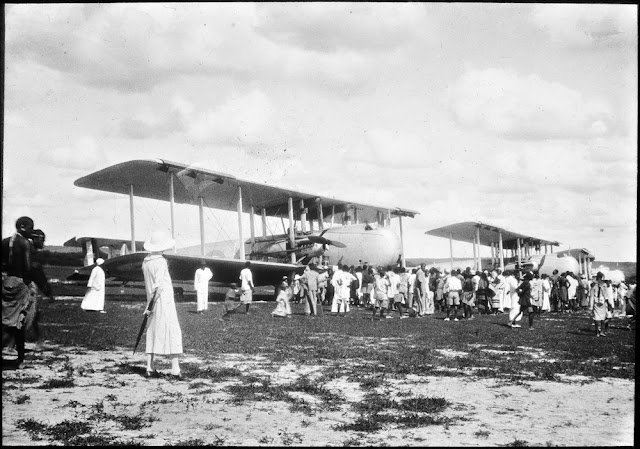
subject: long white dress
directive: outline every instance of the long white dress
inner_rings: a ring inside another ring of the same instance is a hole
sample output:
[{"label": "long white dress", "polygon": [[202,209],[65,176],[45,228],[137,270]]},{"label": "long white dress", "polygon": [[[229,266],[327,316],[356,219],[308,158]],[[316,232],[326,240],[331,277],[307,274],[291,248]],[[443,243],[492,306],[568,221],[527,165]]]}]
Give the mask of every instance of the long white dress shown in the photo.
[{"label": "long white dress", "polygon": [[174,299],[173,288],[166,259],[160,254],[151,254],[144,258],[142,267],[147,295],[147,304],[151,301],[153,294],[157,290],[156,300],[153,312],[149,318],[146,333],[146,354],[181,354],[183,350],[181,329],[178,320]]},{"label": "long white dress", "polygon": [[209,281],[213,275],[211,271],[208,267],[204,267],[196,270],[194,282],[194,287],[196,291],[197,295],[197,312],[209,309],[208,308]]},{"label": "long white dress", "polygon": [[105,294],[105,274],[103,269],[99,266],[95,266],[92,270],[87,284],[88,290],[81,304],[81,308],[85,310],[91,310],[100,311],[104,310]]}]

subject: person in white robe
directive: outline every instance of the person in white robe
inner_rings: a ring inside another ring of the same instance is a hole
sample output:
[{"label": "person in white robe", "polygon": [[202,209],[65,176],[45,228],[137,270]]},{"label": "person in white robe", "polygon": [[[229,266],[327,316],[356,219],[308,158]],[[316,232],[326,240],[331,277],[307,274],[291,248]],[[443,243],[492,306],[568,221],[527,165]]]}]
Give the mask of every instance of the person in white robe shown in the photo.
[{"label": "person in white robe", "polygon": [[194,281],[194,286],[197,296],[197,313],[202,314],[206,310],[208,310],[209,282],[213,276],[212,271],[206,266],[206,262],[203,260],[200,268],[196,270]]},{"label": "person in white robe", "polygon": [[496,287],[497,293],[499,300],[499,312],[503,313],[505,308],[510,308],[510,299],[506,294],[506,287],[505,278],[500,269],[497,269],[497,277],[496,275],[497,282]]},{"label": "person in white robe", "polygon": [[520,283],[520,281],[516,278],[512,272],[509,272],[505,280],[506,288],[506,294],[508,298],[510,303],[509,314],[509,322],[511,327],[521,327],[521,325],[516,322],[521,321],[523,314],[521,311],[517,289]]},{"label": "person in white robe", "polygon": [[550,312],[551,310],[550,299],[551,285],[547,274],[542,274],[541,278],[542,294],[542,301],[541,312]]},{"label": "person in white robe", "polygon": [[[143,313],[149,316],[146,332],[147,377],[154,377],[158,375],[155,366],[155,356],[159,354],[168,356],[171,361],[171,375],[176,378],[181,376],[178,357],[183,353],[182,335],[175,304],[173,286],[168,267],[167,260],[163,257],[162,252],[173,248],[176,242],[162,231],[156,231],[144,242],[144,249],[151,253],[143,259],[142,268],[147,296],[147,306]],[[150,301],[155,297],[155,303],[153,309],[149,310]]]},{"label": "person in white robe", "polygon": [[287,306],[289,302],[289,297],[293,294],[290,288],[286,279],[286,277],[278,288],[278,294],[276,300],[276,307],[271,313],[272,317],[290,318],[290,306],[288,311]]},{"label": "person in white robe", "polygon": [[104,309],[105,299],[105,274],[101,266],[104,262],[103,258],[98,258],[95,263],[95,267],[92,270],[87,285],[88,289],[81,304],[81,308],[86,311],[98,311],[102,313],[107,313]]}]

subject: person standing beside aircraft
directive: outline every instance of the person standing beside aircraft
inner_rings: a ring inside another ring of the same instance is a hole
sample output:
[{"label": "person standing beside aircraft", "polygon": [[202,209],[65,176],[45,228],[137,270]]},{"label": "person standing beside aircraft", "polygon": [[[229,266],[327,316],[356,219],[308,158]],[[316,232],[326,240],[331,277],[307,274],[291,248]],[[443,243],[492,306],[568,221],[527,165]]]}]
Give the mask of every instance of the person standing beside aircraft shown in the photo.
[{"label": "person standing beside aircraft", "polygon": [[335,272],[332,280],[332,284],[334,288],[334,295],[331,312],[335,315],[345,316],[350,310],[349,304],[350,292],[350,287],[353,276],[347,271],[348,267],[345,265],[338,265],[336,272]]},{"label": "person standing beside aircraft", "polygon": [[201,259],[201,267],[196,270],[194,281],[194,286],[197,296],[197,308],[196,312],[200,314],[204,313],[204,311],[208,309],[209,283],[210,280],[213,276],[212,272],[206,265],[206,261]]},{"label": "person standing beside aircraft", "polygon": [[373,287],[373,277],[371,272],[371,268],[365,264],[362,271],[362,286],[361,288],[363,293],[362,298],[363,305],[365,308],[372,305],[372,301],[371,294]]},{"label": "person standing beside aircraft", "polygon": [[363,298],[364,293],[363,290],[363,276],[362,267],[358,266],[355,270],[355,275],[358,281],[358,286],[356,291],[357,299],[357,306],[359,307],[363,307],[364,303]]},{"label": "person standing beside aircraft", "polygon": [[414,286],[414,296],[417,304],[417,314],[419,318],[425,315],[427,311],[426,308],[426,290],[428,289],[428,285],[426,276],[425,271],[425,265],[426,264],[422,263],[416,272],[416,278]]},{"label": "person standing beside aircraft", "polygon": [[105,274],[101,266],[104,262],[104,259],[99,258],[95,260],[95,265],[91,272],[87,285],[87,291],[81,304],[81,308],[86,311],[98,311],[101,313],[107,313],[104,309],[105,299]]},{"label": "person standing beside aircraft", "polygon": [[[162,231],[154,231],[144,244],[144,250],[151,252],[145,258],[142,264],[142,268],[147,296],[147,306],[144,312],[149,318],[148,325],[146,331],[147,377],[157,376],[155,365],[155,356],[160,354],[169,356],[172,365],[171,375],[175,377],[181,377],[178,357],[183,353],[181,328],[178,320],[174,297],[174,292],[167,262],[162,253],[174,247],[175,242]],[[153,309],[149,310],[150,302],[155,298]]]},{"label": "person standing beside aircraft", "polygon": [[567,271],[566,274],[566,280],[569,285],[567,290],[568,294],[569,308],[571,312],[576,312],[578,311],[576,294],[579,283],[575,276],[573,272]]},{"label": "person standing beside aircraft", "polygon": [[289,286],[286,278],[284,278],[281,284],[278,288],[278,294],[276,300],[277,304],[275,310],[271,312],[272,317],[286,318],[291,316],[287,312],[287,305],[290,287]]},{"label": "person standing beside aircraft", "polygon": [[252,302],[252,297],[255,286],[254,288],[252,273],[250,268],[252,263],[248,260],[245,264],[245,268],[241,270],[239,278],[241,282],[241,303],[245,305],[245,313],[248,314],[250,306]]},{"label": "person standing beside aircraft", "polygon": [[317,300],[318,284],[318,280],[319,274],[316,270],[315,264],[311,264],[306,267],[303,276],[306,282],[308,288],[307,293],[305,304],[305,316],[313,315],[313,316],[317,315],[317,310],[318,304]]},{"label": "person standing beside aircraft", "polygon": [[585,274],[581,274],[579,284],[577,291],[579,306],[583,309],[588,309],[589,305],[589,292],[590,288],[589,283]]},{"label": "person standing beside aircraft", "polygon": [[551,292],[550,299],[551,307],[553,312],[558,312],[561,310],[559,288],[559,283],[558,281],[560,277],[557,269],[554,269],[549,279],[551,286]]},{"label": "person standing beside aircraft", "polygon": [[388,282],[387,295],[388,311],[387,318],[391,319],[392,318],[391,314],[395,306],[395,299],[397,292],[397,286],[399,277],[395,271],[397,268],[391,266],[387,266],[385,277]]},{"label": "person standing beside aircraft", "polygon": [[436,274],[436,290],[435,301],[440,312],[441,311],[445,311],[446,307],[444,293],[443,291],[444,287],[445,279],[443,275],[438,271]]},{"label": "person standing beside aircraft", "polygon": [[445,276],[445,280],[443,289],[443,293],[446,294],[446,311],[447,315],[444,321],[450,321],[450,313],[452,306],[454,310],[454,321],[458,321],[457,315],[460,304],[460,293],[462,290],[462,285],[459,279],[454,273],[450,273],[449,269],[444,269]]},{"label": "person standing beside aircraft", "polygon": [[225,294],[225,298],[224,303],[225,312],[219,320],[222,321],[226,318],[237,309],[240,305],[236,304],[236,300],[239,292],[238,287],[236,283],[232,283]]},{"label": "person standing beside aircraft", "polygon": [[497,288],[497,293],[500,299],[500,305],[499,312],[504,314],[504,309],[509,307],[509,302],[506,293],[506,287],[505,278],[503,274],[501,269],[497,268],[497,281],[498,279]]},{"label": "person standing beside aircraft", "polygon": [[541,279],[542,295],[542,299],[541,312],[548,312],[551,310],[550,301],[550,296],[551,286],[547,274],[542,274]]},{"label": "person standing beside aircraft", "polygon": [[320,308],[324,304],[325,300],[326,293],[327,287],[328,273],[326,268],[322,266],[323,267],[319,267],[320,272],[317,279],[318,287],[318,301]]},{"label": "person standing beside aircraft", "polygon": [[380,318],[383,318],[389,306],[387,291],[389,286],[389,282],[387,278],[381,275],[382,268],[381,267],[373,270],[373,274],[374,278],[372,296],[373,294],[373,315],[371,319],[372,321],[375,319],[376,311],[380,312]]},{"label": "person standing beside aircraft", "polygon": [[408,302],[408,297],[410,293],[409,286],[409,279],[410,275],[407,273],[406,268],[403,267],[398,269],[399,273],[397,288],[397,293],[394,299],[398,308],[400,317],[401,319],[408,318],[408,315],[405,315],[404,310],[405,306]]},{"label": "person standing beside aircraft", "polygon": [[474,319],[473,314],[473,308],[475,305],[475,293],[473,290],[473,286],[472,275],[467,270],[463,275],[464,280],[462,283],[462,297],[463,317],[469,320]]},{"label": "person standing beside aircraft", "polygon": [[[521,309],[526,309],[528,313],[529,329],[534,331],[534,313],[536,308],[531,300],[531,283],[530,283],[533,278],[533,274],[529,272],[525,275],[524,279],[517,289],[517,292],[519,296],[519,301]],[[516,327],[513,322],[510,323],[511,327]]]},{"label": "person standing beside aircraft", "polygon": [[513,273],[509,271],[505,281],[507,288],[508,292],[508,296],[511,301],[509,312],[509,327],[522,327],[515,322],[520,321],[522,317],[521,306],[520,308],[519,297],[517,291],[519,284],[518,280]]},{"label": "person standing beside aircraft", "polygon": [[603,324],[607,317],[608,308],[613,308],[613,300],[609,296],[606,283],[604,280],[604,274],[598,271],[595,282],[591,286],[589,298],[589,306],[592,310],[594,320],[596,329],[596,337],[606,336],[606,332],[603,328]]},{"label": "person standing beside aircraft", "polygon": [[566,278],[566,272],[559,275],[557,282],[558,286],[558,301],[561,313],[563,313],[568,310],[569,305],[568,288],[569,284]]}]

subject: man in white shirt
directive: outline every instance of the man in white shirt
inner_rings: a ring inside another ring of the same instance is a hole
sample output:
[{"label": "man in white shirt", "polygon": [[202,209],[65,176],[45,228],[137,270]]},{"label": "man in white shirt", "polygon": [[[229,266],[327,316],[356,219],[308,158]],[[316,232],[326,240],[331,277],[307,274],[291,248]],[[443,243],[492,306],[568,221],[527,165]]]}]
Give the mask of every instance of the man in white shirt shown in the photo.
[{"label": "man in white shirt", "polygon": [[241,297],[240,299],[242,304],[245,304],[245,313],[248,314],[251,302],[252,302],[252,294],[254,290],[254,286],[252,277],[252,273],[250,269],[251,264],[249,260],[245,264],[245,268],[241,270],[239,278],[241,282]]},{"label": "man in white shirt", "polygon": [[445,275],[445,281],[443,291],[447,296],[446,298],[447,310],[446,309],[447,316],[444,321],[450,321],[450,313],[452,306],[454,310],[454,321],[458,321],[457,315],[460,304],[460,294],[462,290],[462,285],[460,279],[448,270],[446,267],[444,271]]},{"label": "man in white shirt", "polygon": [[348,272],[348,267],[340,264],[332,279],[332,284],[334,287],[334,299],[331,312],[343,316],[350,311],[349,302],[351,281],[356,278]]}]

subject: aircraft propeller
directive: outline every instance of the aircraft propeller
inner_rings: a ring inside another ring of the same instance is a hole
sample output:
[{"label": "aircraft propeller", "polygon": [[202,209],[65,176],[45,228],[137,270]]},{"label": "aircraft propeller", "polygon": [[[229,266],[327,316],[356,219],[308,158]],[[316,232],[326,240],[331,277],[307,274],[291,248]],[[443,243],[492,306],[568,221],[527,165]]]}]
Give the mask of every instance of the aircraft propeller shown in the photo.
[{"label": "aircraft propeller", "polygon": [[312,242],[315,243],[319,244],[330,245],[340,248],[345,248],[346,246],[345,244],[337,241],[333,241],[321,236],[308,236],[307,239]]}]

